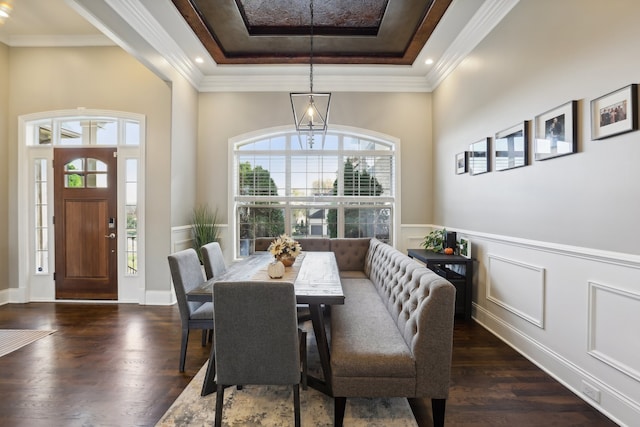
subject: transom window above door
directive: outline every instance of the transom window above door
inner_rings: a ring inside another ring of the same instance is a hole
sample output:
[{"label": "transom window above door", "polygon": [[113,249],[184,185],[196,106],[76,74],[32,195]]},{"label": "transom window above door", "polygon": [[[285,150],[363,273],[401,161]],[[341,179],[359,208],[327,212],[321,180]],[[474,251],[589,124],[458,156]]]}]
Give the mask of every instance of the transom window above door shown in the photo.
[{"label": "transom window above door", "polygon": [[128,145],[134,146],[139,145],[141,136],[140,125],[138,121],[123,119],[90,117],[84,118],[73,117],[75,118],[67,118],[36,120],[27,123],[27,146],[44,146],[48,145],[67,146],[79,146],[94,145],[105,146]]}]

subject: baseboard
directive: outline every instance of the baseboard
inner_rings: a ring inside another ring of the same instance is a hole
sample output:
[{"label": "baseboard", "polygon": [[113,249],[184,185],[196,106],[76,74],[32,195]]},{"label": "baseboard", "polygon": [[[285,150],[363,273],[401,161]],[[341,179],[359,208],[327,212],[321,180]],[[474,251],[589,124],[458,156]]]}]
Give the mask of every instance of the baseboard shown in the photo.
[{"label": "baseboard", "polygon": [[0,306],[9,303],[9,290],[7,289],[2,289],[4,290],[0,290]]},{"label": "baseboard", "polygon": [[145,297],[143,305],[172,305],[176,303],[175,294],[172,287],[169,291],[145,291]]}]

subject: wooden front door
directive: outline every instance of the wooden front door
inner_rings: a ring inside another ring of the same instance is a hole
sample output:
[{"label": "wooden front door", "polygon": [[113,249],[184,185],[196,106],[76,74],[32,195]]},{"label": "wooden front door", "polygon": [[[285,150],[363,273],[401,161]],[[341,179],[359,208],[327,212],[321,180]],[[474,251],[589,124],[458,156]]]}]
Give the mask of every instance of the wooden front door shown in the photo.
[{"label": "wooden front door", "polygon": [[55,286],[57,299],[117,299],[118,295],[117,276],[117,161],[115,148],[56,148],[54,152],[54,193],[55,259]]}]

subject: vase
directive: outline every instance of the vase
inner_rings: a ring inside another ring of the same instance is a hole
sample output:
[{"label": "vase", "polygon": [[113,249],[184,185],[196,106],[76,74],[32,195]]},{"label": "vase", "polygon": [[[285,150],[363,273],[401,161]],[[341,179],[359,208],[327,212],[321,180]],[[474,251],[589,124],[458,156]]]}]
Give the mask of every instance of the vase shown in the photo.
[{"label": "vase", "polygon": [[275,279],[283,277],[285,271],[285,267],[281,261],[277,260],[275,260],[268,265],[268,274],[270,278]]},{"label": "vase", "polygon": [[295,261],[295,257],[292,256],[288,254],[281,254],[277,259],[286,267],[291,267]]}]

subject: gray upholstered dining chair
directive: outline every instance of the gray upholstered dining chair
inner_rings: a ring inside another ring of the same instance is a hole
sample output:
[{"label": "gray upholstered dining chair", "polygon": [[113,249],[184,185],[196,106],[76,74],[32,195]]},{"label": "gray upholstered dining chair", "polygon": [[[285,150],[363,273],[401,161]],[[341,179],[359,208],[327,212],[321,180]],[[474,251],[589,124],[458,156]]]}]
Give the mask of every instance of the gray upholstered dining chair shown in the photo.
[{"label": "gray upholstered dining chair", "polygon": [[295,426],[300,426],[300,402],[299,387],[301,379],[300,340],[296,312],[296,298],[293,284],[289,282],[271,282],[245,281],[243,282],[216,282],[213,286],[214,314],[216,326],[214,330],[215,360],[217,380],[217,391],[215,417],[215,426],[221,426],[225,386],[238,385],[293,385]]},{"label": "gray upholstered dining chair", "polygon": [[175,291],[181,318],[182,329],[182,333],[179,368],[180,373],[184,371],[189,333],[190,329],[202,329],[202,346],[206,344],[207,331],[214,329],[213,308],[213,303],[209,302],[201,302],[187,301],[187,293],[205,281],[198,256],[194,249],[190,248],[175,253],[168,256],[168,260]]},{"label": "gray upholstered dining chair", "polygon": [[200,248],[207,281],[208,280],[215,277],[218,277],[226,271],[226,268],[222,251],[219,242],[211,242],[204,245]]}]

